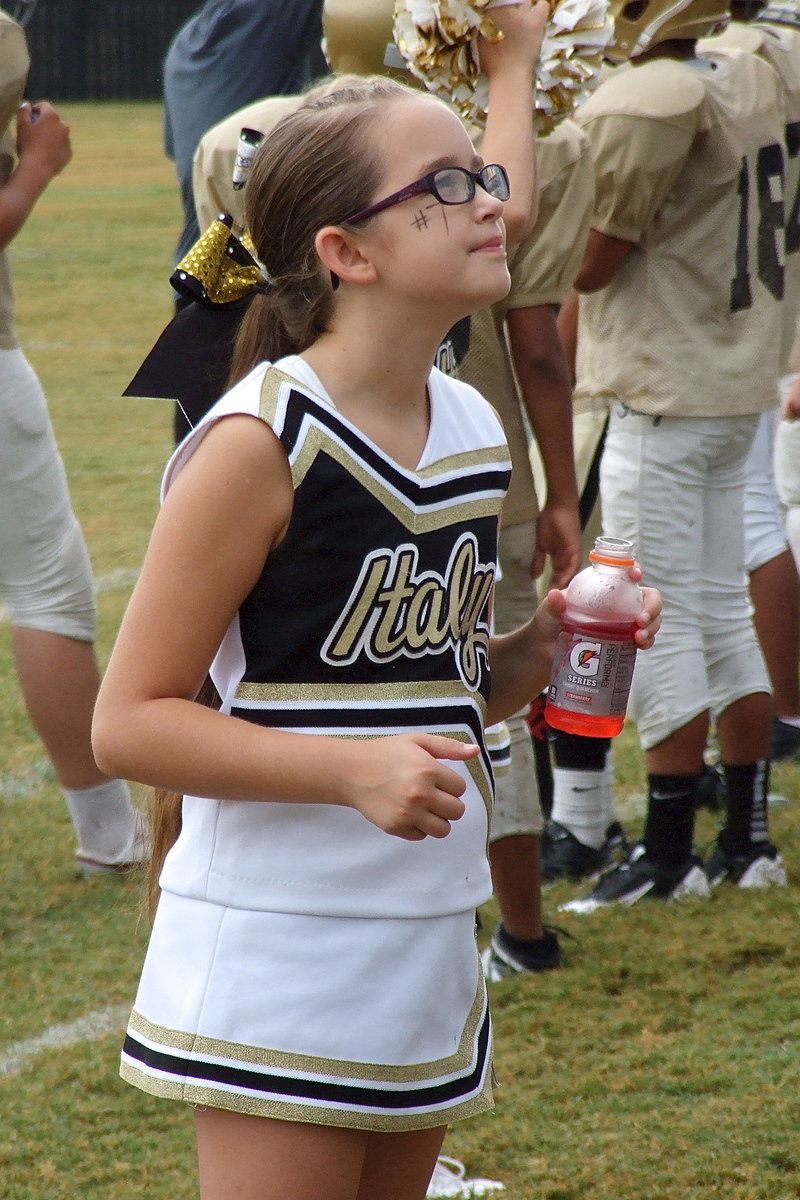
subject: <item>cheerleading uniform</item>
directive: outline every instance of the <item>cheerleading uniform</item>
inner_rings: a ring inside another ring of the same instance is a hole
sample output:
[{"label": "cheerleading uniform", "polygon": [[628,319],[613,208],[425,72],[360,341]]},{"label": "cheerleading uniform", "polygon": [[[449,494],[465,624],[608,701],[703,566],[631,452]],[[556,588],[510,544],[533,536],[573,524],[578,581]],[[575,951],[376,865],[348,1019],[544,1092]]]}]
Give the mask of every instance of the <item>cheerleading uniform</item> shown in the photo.
[{"label": "cheerleading uniform", "polygon": [[185,796],[182,831],[163,868],[161,898],[123,1057],[122,1075],[147,1092],[264,1116],[378,1130],[414,1129],[443,1124],[491,1106],[491,1034],[474,937],[474,910],[492,893],[486,851],[493,782],[482,730],[488,691],[488,618],[495,571],[498,517],[511,468],[501,426],[493,411],[474,390],[433,371],[429,380],[431,419],[428,441],[416,470],[403,469],[338,412],[313,371],[298,356],[259,366],[216,405],[173,457],[165,477],[166,490],[213,422],[231,413],[248,413],[268,423],[283,444],[293,476],[294,504],[286,536],[269,557],[223,639],[211,670],[225,713],[275,729],[315,736],[369,738],[422,730],[481,745],[477,759],[449,764],[463,776],[465,813],[446,838],[411,842],[388,835],[351,808],[311,803],[241,802]]}]

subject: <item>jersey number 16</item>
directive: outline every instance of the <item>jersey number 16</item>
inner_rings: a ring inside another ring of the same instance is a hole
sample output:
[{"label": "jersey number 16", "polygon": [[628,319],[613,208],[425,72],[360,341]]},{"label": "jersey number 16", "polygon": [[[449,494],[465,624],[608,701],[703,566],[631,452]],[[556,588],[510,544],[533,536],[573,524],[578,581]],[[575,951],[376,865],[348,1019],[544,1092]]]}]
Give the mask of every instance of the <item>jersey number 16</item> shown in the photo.
[{"label": "jersey number 16", "polygon": [[[786,221],[784,202],[785,174],[783,149],[777,142],[760,147],[754,164],[743,156],[738,181],[739,215],[736,257],[736,273],[731,282],[731,311],[736,312],[750,307],[752,303],[750,264],[750,223],[749,216],[752,179],[754,173],[758,202],[758,228],[754,250],[758,277],[775,300],[782,300],[784,292],[785,257],[800,250],[800,180],[797,186],[791,210]],[[790,159],[796,159],[800,151],[800,121],[786,125],[786,149]]]}]

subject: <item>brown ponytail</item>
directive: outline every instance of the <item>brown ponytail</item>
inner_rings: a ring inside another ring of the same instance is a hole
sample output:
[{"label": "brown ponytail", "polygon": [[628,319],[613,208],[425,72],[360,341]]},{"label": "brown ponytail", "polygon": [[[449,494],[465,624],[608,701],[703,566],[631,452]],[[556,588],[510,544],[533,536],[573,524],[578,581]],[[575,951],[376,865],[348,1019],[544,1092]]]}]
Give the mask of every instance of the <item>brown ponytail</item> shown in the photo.
[{"label": "brown ponytail", "polygon": [[280,122],[263,141],[255,157],[245,192],[245,223],[269,282],[265,292],[255,296],[240,326],[233,354],[230,383],[237,382],[260,361],[270,361],[305,350],[328,327],[334,304],[334,291],[329,273],[322,268],[313,245],[317,231],[327,224],[337,225],[373,200],[383,169],[376,138],[372,143],[368,136],[382,105],[418,93],[388,79],[373,77],[320,91]]}]

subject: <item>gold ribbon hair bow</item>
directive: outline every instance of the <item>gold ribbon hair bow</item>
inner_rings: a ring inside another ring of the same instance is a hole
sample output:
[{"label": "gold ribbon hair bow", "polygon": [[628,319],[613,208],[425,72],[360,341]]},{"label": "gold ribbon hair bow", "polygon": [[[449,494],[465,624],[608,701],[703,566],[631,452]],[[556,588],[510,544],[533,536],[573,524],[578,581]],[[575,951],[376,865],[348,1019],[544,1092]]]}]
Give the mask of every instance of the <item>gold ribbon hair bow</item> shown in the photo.
[{"label": "gold ribbon hair bow", "polygon": [[259,290],[267,284],[253,253],[253,243],[246,231],[241,238],[232,233],[233,218],[227,214],[221,214],[208,228],[177,265],[170,279],[173,288],[180,293],[210,305],[223,306],[235,303],[255,290]]}]

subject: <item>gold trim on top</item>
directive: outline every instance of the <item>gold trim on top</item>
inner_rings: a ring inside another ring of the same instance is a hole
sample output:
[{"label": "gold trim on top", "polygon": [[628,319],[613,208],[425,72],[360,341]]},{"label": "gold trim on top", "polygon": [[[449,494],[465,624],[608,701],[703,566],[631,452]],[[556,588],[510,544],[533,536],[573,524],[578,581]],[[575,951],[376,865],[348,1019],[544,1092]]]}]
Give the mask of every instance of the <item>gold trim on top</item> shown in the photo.
[{"label": "gold trim on top", "polygon": [[[274,366],[270,366],[266,371],[261,384],[259,403],[258,416],[273,428],[276,421],[281,390],[284,384],[288,384],[291,389],[306,390],[316,395],[311,388],[307,388],[289,374]],[[316,397],[320,402],[324,404],[322,397]]]},{"label": "gold trim on top", "polygon": [[[411,502],[397,497],[361,460],[353,451],[342,445],[313,413],[304,415],[305,435],[296,448],[291,467],[294,486],[298,488],[321,449],[343,467],[371,494],[377,499],[410,531],[424,533],[461,521],[499,514],[505,495],[479,497],[473,500],[463,500],[444,507],[438,506],[432,513],[419,513]],[[495,466],[497,470],[510,470],[507,447],[500,445],[495,447],[482,447],[448,456],[416,472],[405,472],[396,464],[392,464],[399,473],[406,476],[410,487],[414,486],[414,477],[427,480],[454,470],[464,470],[475,467]],[[363,434],[310,388],[276,367],[270,367],[262,380],[258,415],[273,428],[276,422],[282,386],[286,384],[304,394],[310,393],[322,406],[363,438]]]},{"label": "gold trim on top", "polygon": [[363,702],[370,704],[383,703],[405,703],[418,698],[422,703],[457,701],[475,705],[484,717],[486,710],[486,701],[480,692],[467,689],[461,681],[418,681],[417,682],[348,684],[344,683],[311,683],[241,682],[236,689],[235,698],[267,703],[303,704],[311,701],[315,704],[345,705]]},{"label": "gold trim on top", "polygon": [[471,521],[480,517],[491,517],[499,514],[506,493],[500,488],[497,495],[487,495],[440,504],[428,512],[418,511],[418,507],[401,495],[396,494],[348,448],[340,443],[322,426],[316,422],[307,427],[306,435],[295,458],[291,463],[292,477],[295,488],[299,487],[319,453],[323,451],[343,468],[411,533],[423,534],[457,523]]},{"label": "gold trim on top", "polygon": [[485,447],[471,451],[465,451],[443,457],[428,465],[418,469],[415,473],[421,478],[428,478],[438,475],[442,475],[453,471],[469,469],[475,466],[494,466],[499,470],[511,470],[511,462],[509,457],[507,445],[502,444]]},{"label": "gold trim on top", "polygon": [[[460,471],[474,467],[494,466],[499,470],[510,471],[512,466],[507,442],[489,446],[482,446],[470,451],[463,451],[445,456],[426,466],[410,472],[395,463],[392,464],[400,473],[425,480],[454,471]],[[284,383],[317,401],[320,405],[367,442],[365,435],[336,409],[334,405],[311,387],[278,368],[273,366],[267,370],[261,384],[259,416],[272,426],[276,422],[280,389]]]}]

